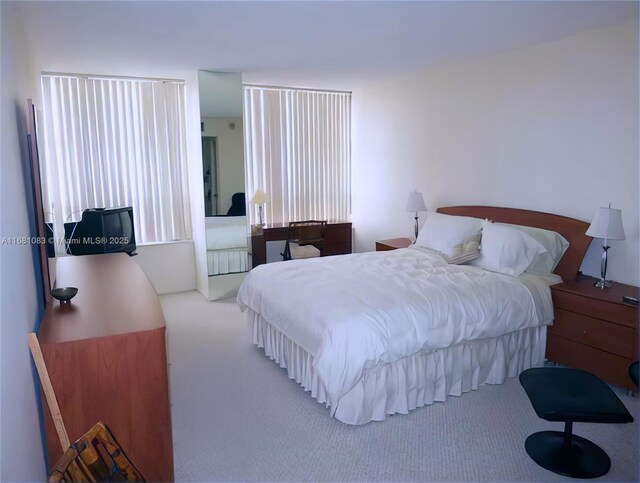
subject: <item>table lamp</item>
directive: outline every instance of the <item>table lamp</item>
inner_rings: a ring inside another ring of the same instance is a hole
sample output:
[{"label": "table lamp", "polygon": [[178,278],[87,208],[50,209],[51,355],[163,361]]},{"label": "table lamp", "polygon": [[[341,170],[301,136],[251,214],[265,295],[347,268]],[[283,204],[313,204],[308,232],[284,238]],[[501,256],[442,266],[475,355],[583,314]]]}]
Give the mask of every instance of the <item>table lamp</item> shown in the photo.
[{"label": "table lamp", "polygon": [[251,200],[252,203],[258,205],[259,211],[259,226],[264,226],[263,219],[263,205],[266,201],[266,195],[264,191],[258,188],[255,192]]},{"label": "table lamp", "polygon": [[599,208],[595,215],[591,224],[586,232],[591,237],[603,239],[603,252],[601,262],[601,278],[593,285],[602,289],[611,287],[614,283],[606,280],[607,262],[607,257],[609,248],[608,244],[608,240],[625,240],[625,234],[622,222],[621,210],[617,209],[612,209],[609,203],[609,207],[603,207]]},{"label": "table lamp", "polygon": [[415,191],[409,194],[406,211],[411,212],[415,212],[415,236],[417,240],[418,234],[418,212],[428,211],[423,199],[422,193]]}]

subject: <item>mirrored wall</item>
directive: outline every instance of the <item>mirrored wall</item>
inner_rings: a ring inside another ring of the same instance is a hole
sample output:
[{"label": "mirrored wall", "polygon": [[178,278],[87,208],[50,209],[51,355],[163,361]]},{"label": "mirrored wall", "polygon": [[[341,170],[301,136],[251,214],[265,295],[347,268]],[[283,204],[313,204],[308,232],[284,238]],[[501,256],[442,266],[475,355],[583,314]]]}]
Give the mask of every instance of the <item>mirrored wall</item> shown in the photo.
[{"label": "mirrored wall", "polygon": [[246,205],[244,167],[242,83],[241,74],[233,73],[223,73],[200,70],[199,75],[199,88],[200,102],[204,196],[207,260],[210,290],[210,298],[215,299],[233,295],[233,287],[239,284],[243,273],[248,270]]}]

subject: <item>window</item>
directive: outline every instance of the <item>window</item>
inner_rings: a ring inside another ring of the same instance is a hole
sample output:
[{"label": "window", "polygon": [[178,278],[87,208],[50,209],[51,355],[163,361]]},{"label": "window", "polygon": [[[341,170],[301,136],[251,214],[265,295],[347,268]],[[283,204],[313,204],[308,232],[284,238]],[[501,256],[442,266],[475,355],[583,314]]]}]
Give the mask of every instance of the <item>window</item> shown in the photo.
[{"label": "window", "polygon": [[[264,221],[268,223],[313,219],[333,221],[347,221],[350,215],[350,140],[351,94],[344,92],[332,92],[250,86],[244,86],[246,183],[249,200],[258,189],[266,192],[266,200]],[[258,222],[258,206],[249,204],[247,213],[250,225]]]},{"label": "window", "polygon": [[136,238],[139,243],[156,242],[191,238],[191,223],[188,193],[185,114],[185,86],[183,81],[54,74],[43,74],[41,78],[43,119],[41,133],[41,147],[43,179],[43,197],[47,221],[54,222],[55,233],[64,233],[63,223],[78,220],[86,208],[133,206]]}]

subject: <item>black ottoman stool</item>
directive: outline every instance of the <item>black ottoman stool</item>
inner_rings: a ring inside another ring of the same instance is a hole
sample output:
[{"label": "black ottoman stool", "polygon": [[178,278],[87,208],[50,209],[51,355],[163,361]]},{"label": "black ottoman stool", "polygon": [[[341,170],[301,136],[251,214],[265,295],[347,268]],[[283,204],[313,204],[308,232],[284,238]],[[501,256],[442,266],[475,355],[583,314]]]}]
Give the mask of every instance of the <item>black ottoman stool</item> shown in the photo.
[{"label": "black ottoman stool", "polygon": [[636,361],[630,365],[628,370],[630,378],[636,387],[637,388],[638,388],[639,378],[639,363],[640,362]]},{"label": "black ottoman stool", "polygon": [[572,434],[573,422],[604,423],[625,423],[632,422],[633,418],[613,391],[602,380],[590,373],[575,369],[565,368],[544,367],[528,369],[522,372],[519,377],[521,383],[530,400],[535,411],[540,418],[550,421],[565,421],[565,432],[553,431],[544,431],[532,434],[525,440],[525,448],[530,457],[539,465],[555,473],[576,478],[594,478],[607,474],[611,465],[608,455],[596,444],[582,437]]}]

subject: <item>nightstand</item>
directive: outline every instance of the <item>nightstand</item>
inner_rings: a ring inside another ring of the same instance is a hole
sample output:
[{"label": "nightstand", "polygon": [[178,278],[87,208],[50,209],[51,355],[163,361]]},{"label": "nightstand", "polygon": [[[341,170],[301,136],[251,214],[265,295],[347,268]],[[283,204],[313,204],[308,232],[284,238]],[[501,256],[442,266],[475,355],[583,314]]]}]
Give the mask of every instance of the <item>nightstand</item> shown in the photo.
[{"label": "nightstand", "polygon": [[635,390],[628,375],[628,368],[631,362],[638,359],[638,308],[622,301],[623,294],[639,298],[640,291],[638,287],[617,283],[613,287],[603,290],[593,286],[596,279],[589,277],[583,277],[576,280],[551,286],[551,290],[554,308],[554,324],[548,328],[546,354],[548,360],[568,366],[585,370],[598,376],[607,382]]},{"label": "nightstand", "polygon": [[376,241],[376,251],[386,251],[398,249],[402,248],[406,248],[412,244],[411,240],[407,238],[395,238],[389,239]]}]

